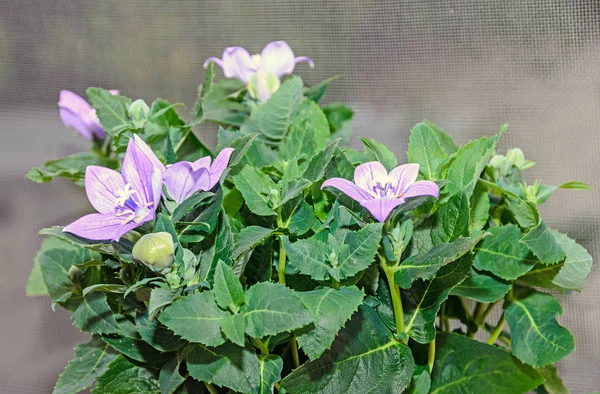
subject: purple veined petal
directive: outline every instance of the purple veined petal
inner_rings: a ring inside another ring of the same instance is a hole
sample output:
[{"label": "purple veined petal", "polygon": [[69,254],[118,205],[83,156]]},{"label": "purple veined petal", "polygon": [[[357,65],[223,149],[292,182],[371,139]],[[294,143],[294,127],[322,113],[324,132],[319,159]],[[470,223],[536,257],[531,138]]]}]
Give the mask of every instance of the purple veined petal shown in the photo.
[{"label": "purple veined petal", "polygon": [[[117,217],[113,214],[106,214],[96,213],[84,216],[63,228],[63,231],[88,239],[95,240],[109,240],[118,241],[123,235],[142,224],[143,222],[138,223],[134,222],[123,224],[124,217]],[[153,219],[153,214],[149,214],[145,221]]]},{"label": "purple veined petal", "polygon": [[337,189],[356,201],[362,204],[364,202],[372,198],[371,196],[359,187],[350,181],[342,178],[332,178],[327,180],[322,184],[321,189],[328,187],[333,187]]},{"label": "purple veined petal", "polygon": [[272,72],[279,78],[285,75],[293,74],[296,62],[295,56],[290,46],[284,41],[275,41],[266,45],[262,50],[260,59],[261,65],[261,69]]},{"label": "purple veined petal", "polygon": [[231,156],[235,149],[231,148],[223,148],[219,153],[212,163],[209,170],[210,177],[210,181],[209,186],[207,190],[212,189],[219,181],[222,174],[228,166]]},{"label": "purple veined petal", "polygon": [[399,166],[395,168],[390,172],[388,176],[393,180],[394,190],[396,195],[400,195],[406,191],[410,184],[414,183],[418,177],[419,169],[419,164],[410,163]]},{"label": "purple veined petal", "polygon": [[235,78],[239,79],[245,83],[247,83],[250,78],[257,70],[257,66],[250,55],[247,50],[241,47],[227,47],[223,53],[222,66],[224,74],[227,78]]},{"label": "purple veined petal", "polygon": [[92,134],[99,139],[104,139],[106,135],[106,133],[104,129],[101,124],[96,112],[93,108],[89,113],[88,120],[89,127],[90,129]]},{"label": "purple veined petal", "polygon": [[127,148],[121,169],[122,176],[125,182],[130,184],[132,189],[136,192],[132,197],[140,206],[146,206],[153,202],[153,207],[159,202],[155,199],[152,181],[155,167],[150,159],[138,145],[134,141],[134,139],[130,139]]},{"label": "purple veined petal", "polygon": [[406,201],[402,198],[395,198],[383,197],[385,198],[372,199],[362,202],[361,205],[367,209],[379,222],[384,222],[393,210],[398,206],[404,203]]},{"label": "purple veined petal", "polygon": [[168,167],[162,176],[163,182],[165,185],[169,194],[176,202],[181,203],[202,187],[208,185],[210,177],[208,170],[204,168],[194,171],[190,162],[178,162]]},{"label": "purple veined petal", "polygon": [[162,186],[163,184],[163,171],[162,171],[155,167],[152,177],[152,187],[153,199],[154,203],[148,208],[154,212],[158,207],[158,203],[163,194]]},{"label": "purple veined petal", "polygon": [[438,185],[434,182],[430,181],[417,181],[408,186],[402,197],[407,198],[420,196],[427,195],[437,198],[439,197],[439,189]]},{"label": "purple veined petal", "polygon": [[213,62],[220,67],[223,68],[223,62],[221,59],[214,57],[211,57],[207,58],[203,65],[203,68],[208,68],[208,65],[211,63],[209,62]]},{"label": "purple veined petal", "polygon": [[90,115],[92,108],[88,102],[77,94],[67,90],[62,90],[60,93],[58,105],[61,119],[65,126],[73,128],[86,138],[90,140],[94,137],[90,126]]},{"label": "purple veined petal", "polygon": [[[195,171],[192,176],[195,180],[192,194],[199,191],[207,191],[211,190],[214,185],[215,184],[211,184],[212,179],[209,170],[205,168],[201,168]],[[219,181],[218,177],[215,183]]]},{"label": "purple veined petal", "polygon": [[192,163],[191,162],[193,170],[199,170],[200,168],[204,168],[209,169],[212,160],[210,156],[206,156],[199,159]]},{"label": "purple veined petal", "polygon": [[380,162],[375,161],[362,164],[356,167],[354,174],[354,180],[357,185],[364,190],[369,191],[374,191],[374,187],[375,185],[374,181],[379,178],[381,179],[387,177],[388,173],[384,166]]},{"label": "purple veined petal", "polygon": [[165,172],[165,167],[162,163],[158,158],[154,152],[137,134],[134,134],[133,140],[136,145],[148,158],[152,163],[154,167],[159,169],[161,172]]},{"label": "purple veined petal", "polygon": [[82,119],[80,115],[76,114],[70,110],[66,108],[61,107],[59,110],[60,117],[64,125],[67,127],[75,129],[79,134],[89,140],[93,140],[93,134],[91,129],[86,121]]},{"label": "purple veined petal", "polygon": [[106,214],[114,212],[117,205],[116,201],[118,197],[118,192],[124,189],[125,184],[121,174],[114,170],[98,166],[88,166],[85,175],[85,187],[88,198],[91,204],[98,212]]},{"label": "purple veined petal", "polygon": [[308,63],[310,68],[314,68],[315,66],[315,65],[312,59],[308,57],[305,56],[295,57],[295,64],[301,63],[302,62],[306,62]]}]

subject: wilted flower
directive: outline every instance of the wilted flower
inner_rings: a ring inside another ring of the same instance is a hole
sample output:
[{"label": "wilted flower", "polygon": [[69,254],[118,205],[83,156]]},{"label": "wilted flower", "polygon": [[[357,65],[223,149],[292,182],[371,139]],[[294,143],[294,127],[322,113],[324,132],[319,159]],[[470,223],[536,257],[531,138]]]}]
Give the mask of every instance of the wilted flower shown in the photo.
[{"label": "wilted flower", "polygon": [[161,270],[168,267],[172,263],[176,246],[170,233],[166,232],[158,232],[144,235],[137,241],[132,250],[132,254],[135,259],[156,269]]},{"label": "wilted flower", "polygon": [[[252,77],[254,76],[261,70],[265,72],[262,76],[257,76],[267,82],[263,87],[271,86],[269,89],[263,89],[263,93],[256,96],[262,100],[266,97],[266,100],[278,88],[278,84],[273,81],[274,76],[278,81],[282,76],[292,74],[297,63],[307,62],[312,69],[315,66],[312,60],[305,56],[296,57],[287,42],[283,41],[275,41],[266,45],[260,54],[250,55],[248,51],[241,47],[231,47],[225,48],[221,59],[214,57],[209,57],[204,64],[205,69],[210,62],[214,62],[223,69],[224,75],[228,78],[235,78],[240,80],[247,84],[251,82]],[[264,94],[271,90],[270,94]],[[254,83],[260,83],[258,80]]]},{"label": "wilted flower", "polygon": [[[86,100],[73,92],[66,90],[61,90],[58,105],[61,119],[66,126],[73,128],[77,131],[84,137],[90,140],[94,138],[103,139],[106,134],[97,116],[96,112]],[[110,93],[114,95],[119,94],[119,90],[110,90]]]},{"label": "wilted flower", "polygon": [[356,167],[354,175],[354,183],[342,178],[334,178],[326,180],[321,187],[332,187],[336,188],[358,202],[370,212],[378,221],[383,222],[396,207],[404,203],[408,198],[427,195],[437,197],[439,196],[439,187],[433,181],[416,181],[419,170],[419,164],[407,164],[396,167],[389,174],[383,165],[378,162],[369,162]]},{"label": "wilted flower", "polygon": [[224,148],[211,164],[211,159],[208,155],[194,162],[178,162],[165,169],[163,176],[163,181],[169,194],[176,202],[180,203],[198,191],[206,191],[211,190],[218,182],[223,172],[227,167],[234,148]]},{"label": "wilted flower", "polygon": [[99,212],[87,215],[66,226],[63,231],[94,240],[111,240],[118,241],[122,235],[148,221],[153,219],[162,193],[161,168],[156,168],[158,164],[162,165],[152,151],[139,137],[135,136],[129,142],[120,173],[111,169],[97,166],[89,166],[86,171],[85,178],[86,193],[91,204]]}]

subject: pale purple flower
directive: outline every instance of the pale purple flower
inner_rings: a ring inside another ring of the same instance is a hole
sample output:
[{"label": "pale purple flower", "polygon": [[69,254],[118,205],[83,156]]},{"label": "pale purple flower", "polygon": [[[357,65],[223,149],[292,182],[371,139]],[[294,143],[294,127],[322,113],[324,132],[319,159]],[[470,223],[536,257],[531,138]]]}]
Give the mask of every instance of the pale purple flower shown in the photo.
[{"label": "pale purple flower", "polygon": [[328,179],[322,184],[322,188],[327,187],[334,187],[358,202],[364,207],[380,222],[384,222],[392,211],[398,206],[404,203],[407,198],[427,195],[437,197],[439,196],[439,187],[433,181],[416,181],[419,171],[419,164],[407,164],[396,167],[389,174],[380,162],[369,162],[356,167],[354,174],[354,183],[345,179],[339,178]]},{"label": "pale purple flower", "polygon": [[208,155],[194,162],[178,162],[166,168],[163,174],[163,181],[170,196],[178,203],[182,202],[198,191],[207,191],[212,189],[219,181],[222,174],[227,167],[234,148],[224,148],[211,164],[211,159]]},{"label": "pale purple flower", "polygon": [[223,69],[224,75],[228,78],[236,78],[248,84],[250,78],[259,70],[269,71],[279,78],[283,76],[292,74],[297,63],[307,62],[312,69],[315,66],[312,60],[305,56],[296,57],[288,44],[284,41],[274,41],[265,46],[260,54],[252,55],[245,49],[241,47],[231,47],[225,48],[221,59],[214,57],[208,58],[204,64],[205,69],[210,62],[214,62]]},{"label": "pale purple flower", "polygon": [[162,194],[162,184],[161,169],[156,167],[154,163],[160,163],[150,148],[139,138],[130,139],[122,165],[120,173],[111,169],[97,166],[89,166],[86,171],[85,178],[86,193],[91,204],[99,212],[87,215],[64,227],[63,231],[71,233],[81,237],[93,240],[109,240],[118,241],[122,235],[148,221],[154,219],[157,207]]},{"label": "pale purple flower", "polygon": [[[96,112],[86,100],[80,96],[68,90],[61,90],[58,103],[60,116],[65,126],[73,128],[77,131],[84,137],[90,140],[94,138],[103,139],[106,134],[97,116]],[[119,90],[110,90],[111,94],[115,95],[119,94]]]}]

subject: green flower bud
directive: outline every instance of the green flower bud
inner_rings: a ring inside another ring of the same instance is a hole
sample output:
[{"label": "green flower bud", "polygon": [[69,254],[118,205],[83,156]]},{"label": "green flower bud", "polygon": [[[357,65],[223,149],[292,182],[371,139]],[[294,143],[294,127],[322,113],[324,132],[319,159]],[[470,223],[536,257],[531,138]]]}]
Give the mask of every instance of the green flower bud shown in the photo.
[{"label": "green flower bud", "polygon": [[142,99],[138,99],[130,105],[128,110],[128,114],[134,126],[139,129],[144,127],[146,122],[147,116],[151,110],[146,103]]},{"label": "green flower bud", "polygon": [[505,176],[509,174],[510,170],[510,165],[507,159],[504,155],[496,155],[490,160],[489,165],[498,171],[500,175]]},{"label": "green flower bud", "polygon": [[83,274],[83,271],[74,265],[72,265],[69,270],[68,272],[69,278],[70,278],[72,282],[80,282],[82,278]]},{"label": "green flower bud", "polygon": [[145,235],[140,238],[138,242],[134,245],[132,253],[134,258],[157,270],[161,270],[170,266],[173,261],[175,246],[171,234],[166,232],[159,232]]},{"label": "green flower bud", "polygon": [[274,73],[264,70],[258,70],[250,79],[247,86],[249,94],[253,99],[265,102],[278,90],[281,84],[280,80]]},{"label": "green flower bud", "polygon": [[520,169],[524,166],[525,162],[525,159],[524,154],[522,150],[518,148],[514,148],[507,151],[506,158],[507,159],[509,164]]}]

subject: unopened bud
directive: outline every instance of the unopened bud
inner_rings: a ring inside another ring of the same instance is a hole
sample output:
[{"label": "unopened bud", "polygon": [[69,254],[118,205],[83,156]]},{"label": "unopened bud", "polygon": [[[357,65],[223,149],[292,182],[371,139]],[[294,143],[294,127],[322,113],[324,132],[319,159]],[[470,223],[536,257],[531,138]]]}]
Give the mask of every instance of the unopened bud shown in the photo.
[{"label": "unopened bud", "polygon": [[170,266],[173,261],[175,246],[171,234],[166,232],[160,232],[156,233],[153,233],[142,236],[134,246],[132,252],[135,259],[144,263],[157,270],[161,270]]},{"label": "unopened bud", "polygon": [[250,79],[248,82],[248,91],[252,98],[265,102],[279,89],[281,83],[278,77],[272,72],[264,70],[258,70]]},{"label": "unopened bud", "polygon": [[72,265],[69,270],[68,273],[70,279],[74,282],[78,282],[81,280],[83,273],[83,271],[74,265]]},{"label": "unopened bud", "polygon": [[514,148],[509,150],[508,150],[506,154],[506,160],[507,158],[509,164],[520,169],[524,166],[525,162],[525,159],[524,154],[522,150],[518,148]]},{"label": "unopened bud", "polygon": [[496,155],[490,160],[489,165],[498,171],[500,175],[505,176],[509,174],[510,170],[510,165],[507,159],[504,155]]},{"label": "unopened bud", "polygon": [[139,129],[144,127],[146,122],[147,116],[151,110],[146,103],[142,99],[138,99],[129,106],[128,113],[130,118],[134,126]]}]

